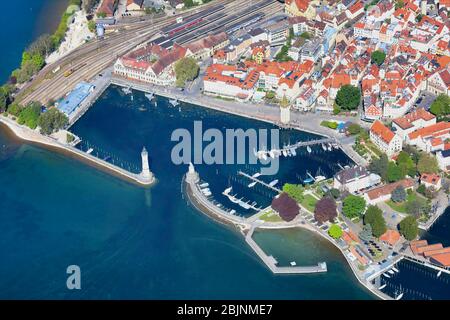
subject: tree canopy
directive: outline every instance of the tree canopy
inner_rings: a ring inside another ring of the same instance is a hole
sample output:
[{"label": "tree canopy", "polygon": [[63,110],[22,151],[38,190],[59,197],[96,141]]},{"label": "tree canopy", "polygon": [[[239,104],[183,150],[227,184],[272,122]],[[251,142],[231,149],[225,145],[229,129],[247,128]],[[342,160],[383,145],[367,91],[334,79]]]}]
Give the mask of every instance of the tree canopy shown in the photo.
[{"label": "tree canopy", "polygon": [[185,57],[176,62],[175,66],[176,80],[176,85],[179,87],[184,87],[186,82],[187,81],[191,81],[195,79],[198,75],[199,71],[199,67],[196,60],[194,58],[190,57]]},{"label": "tree canopy", "polygon": [[337,239],[341,238],[343,232],[340,226],[336,224],[332,224],[329,229],[328,232],[328,233],[332,238]]},{"label": "tree canopy", "polygon": [[37,102],[31,102],[31,103],[21,110],[19,115],[18,122],[19,124],[28,126],[29,128],[34,129],[37,127],[38,123],[39,116],[41,112],[41,104]]},{"label": "tree canopy", "polygon": [[449,116],[450,114],[450,98],[448,95],[444,94],[440,94],[434,101],[431,105],[430,108],[430,112],[432,113],[439,118],[445,116]]},{"label": "tree canopy", "polygon": [[324,197],[316,203],[314,212],[314,216],[317,221],[321,223],[323,223],[327,221],[334,221],[334,220],[337,216],[336,204],[334,200],[334,199],[328,197]]},{"label": "tree canopy", "polygon": [[405,209],[406,213],[416,218],[420,218],[423,214],[427,214],[430,210],[431,209],[429,203],[424,199],[420,197],[416,197],[416,198],[406,202],[405,205]]},{"label": "tree canopy", "polygon": [[371,55],[371,61],[379,66],[381,66],[383,63],[385,59],[386,55],[382,50],[375,50],[377,51],[373,51]]},{"label": "tree canopy", "polygon": [[361,98],[361,94],[360,89],[354,86],[350,85],[343,85],[339,90],[336,97],[336,104],[340,107],[345,110],[356,110],[359,105]]},{"label": "tree canopy", "polygon": [[417,169],[420,174],[427,173],[437,173],[439,172],[439,168],[436,157],[426,153],[421,153],[418,160]]},{"label": "tree canopy", "polygon": [[281,218],[285,221],[292,221],[299,213],[299,207],[296,201],[290,197],[289,196],[288,194],[283,192],[283,193],[278,196],[279,197],[274,198],[271,205],[274,210],[278,212]]},{"label": "tree canopy", "polygon": [[400,222],[399,226],[399,230],[402,235],[409,241],[413,240],[417,237],[418,233],[418,224],[415,217],[411,216],[407,216]]},{"label": "tree canopy", "polygon": [[398,166],[399,166],[402,176],[404,176],[408,175],[412,177],[414,177],[416,173],[416,165],[414,161],[410,155],[406,152],[405,151],[401,151],[398,156],[396,161]]},{"label": "tree canopy", "polygon": [[42,133],[48,135],[52,133],[57,130],[61,129],[67,125],[68,121],[67,116],[55,108],[50,108],[47,112],[43,113],[39,116],[38,123]]},{"label": "tree canopy", "polygon": [[384,181],[388,181],[387,174],[389,160],[386,154],[382,154],[379,159],[373,159],[371,162],[369,166],[369,170],[374,173],[378,174],[383,180]]},{"label": "tree canopy", "polygon": [[357,196],[353,195],[348,195],[344,200],[342,210],[344,215],[350,219],[362,216],[363,213],[365,209],[366,203],[365,199],[362,197]]},{"label": "tree canopy", "polygon": [[371,227],[372,235],[378,238],[383,234],[385,233],[387,229],[385,220],[382,214],[382,210],[380,209],[376,206],[370,205],[367,209],[367,210],[364,216],[364,222],[365,224],[369,224]]},{"label": "tree canopy", "polygon": [[404,178],[404,176],[401,169],[397,164],[393,162],[389,162],[388,164],[387,171],[387,180],[390,182],[395,182],[400,180]]},{"label": "tree canopy", "polygon": [[406,199],[407,195],[404,187],[402,186],[398,186],[392,191],[391,196],[392,201],[397,202],[404,202]]},{"label": "tree canopy", "polygon": [[302,185],[296,184],[291,184],[287,183],[283,185],[282,191],[286,193],[292,198],[298,202],[301,202],[304,198],[303,194],[304,190],[304,188]]}]

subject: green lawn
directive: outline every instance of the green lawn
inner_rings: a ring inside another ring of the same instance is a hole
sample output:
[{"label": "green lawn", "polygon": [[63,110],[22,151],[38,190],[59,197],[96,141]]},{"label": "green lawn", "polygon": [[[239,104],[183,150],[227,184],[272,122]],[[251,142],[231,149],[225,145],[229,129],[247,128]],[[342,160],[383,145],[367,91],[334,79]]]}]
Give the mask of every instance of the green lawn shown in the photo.
[{"label": "green lawn", "polygon": [[315,206],[318,200],[311,195],[309,194],[305,195],[304,194],[304,199],[302,200],[301,205],[307,209],[312,212],[314,212]]},{"label": "green lawn", "polygon": [[401,213],[406,213],[406,211],[405,206],[408,201],[412,201],[416,199],[417,198],[417,194],[416,192],[412,192],[412,193],[407,195],[406,201],[399,203],[398,203],[393,202],[395,201],[389,200],[385,203],[387,204],[394,210]]},{"label": "green lawn", "polygon": [[282,221],[281,217],[275,212],[271,210],[267,212],[261,216],[260,217],[261,220],[268,222],[278,222]]}]

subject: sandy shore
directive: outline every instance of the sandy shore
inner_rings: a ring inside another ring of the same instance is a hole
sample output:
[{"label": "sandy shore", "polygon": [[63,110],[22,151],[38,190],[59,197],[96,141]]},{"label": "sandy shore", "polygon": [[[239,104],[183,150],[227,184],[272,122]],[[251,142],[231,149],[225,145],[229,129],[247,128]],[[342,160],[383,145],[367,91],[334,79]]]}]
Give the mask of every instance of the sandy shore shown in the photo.
[{"label": "sandy shore", "polygon": [[78,10],[74,15],[74,21],[69,27],[66,33],[65,39],[60,45],[58,49],[46,58],[46,63],[51,64],[57,61],[61,58],[80,46],[88,39],[92,39],[96,35],[89,31],[88,25],[88,21],[86,17],[86,13],[82,10]]}]

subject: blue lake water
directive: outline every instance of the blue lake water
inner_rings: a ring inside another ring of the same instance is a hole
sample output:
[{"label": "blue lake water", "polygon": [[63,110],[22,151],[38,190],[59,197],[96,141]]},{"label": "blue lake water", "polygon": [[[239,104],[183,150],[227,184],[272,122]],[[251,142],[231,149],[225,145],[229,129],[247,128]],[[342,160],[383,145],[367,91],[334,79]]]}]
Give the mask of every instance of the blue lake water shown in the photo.
[{"label": "blue lake water", "polygon": [[[357,281],[340,253],[321,239],[304,230],[294,230],[257,233],[256,240],[270,253],[282,261],[295,260],[299,265],[328,261],[330,270],[324,275],[276,276],[272,274],[246,244],[242,236],[233,229],[217,223],[192,208],[183,197],[181,190],[181,179],[187,168],[173,165],[169,157],[171,146],[168,136],[171,129],[192,123],[192,119],[203,119],[205,126],[237,127],[267,126],[261,123],[191,106],[182,106],[182,113],[167,106],[167,102],[161,97],[156,111],[142,112],[127,105],[131,97],[121,95],[117,88],[111,88],[73,128],[74,132],[130,162],[137,162],[143,144],[150,150],[151,166],[160,182],[150,190],[141,188],[81,163],[75,159],[34,146],[14,141],[4,134],[0,134],[0,185],[8,187],[2,189],[2,204],[0,214],[0,298],[47,298],[164,299],[168,298],[193,299],[245,298],[264,299],[374,299]],[[82,290],[73,292],[66,289],[66,267],[72,264],[80,265],[82,272]],[[215,169],[199,166],[200,174],[213,183],[220,179],[219,190],[228,183],[221,169],[217,178]],[[333,169],[320,162],[314,162],[315,154],[298,157],[295,161],[298,168],[314,168],[320,164],[324,171]],[[324,154],[334,161],[345,161],[346,157],[335,152]],[[151,104],[135,94],[135,106]],[[291,132],[305,138],[308,134]]]},{"label": "blue lake water", "polygon": [[51,34],[57,28],[61,16],[68,4],[69,0],[21,0],[19,1],[3,1],[0,13],[0,37],[1,41],[5,46],[0,52],[0,59],[1,63],[0,74],[0,83],[5,82],[13,70],[19,67],[22,53],[32,41],[42,34],[46,33]]}]

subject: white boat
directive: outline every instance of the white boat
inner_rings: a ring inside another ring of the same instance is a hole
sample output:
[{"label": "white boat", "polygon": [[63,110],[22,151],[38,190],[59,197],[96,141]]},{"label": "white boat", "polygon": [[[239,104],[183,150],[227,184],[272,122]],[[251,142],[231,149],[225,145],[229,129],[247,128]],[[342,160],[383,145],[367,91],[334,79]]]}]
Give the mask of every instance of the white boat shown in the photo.
[{"label": "white boat", "polygon": [[396,273],[392,270],[388,270],[388,271],[391,275]]},{"label": "white boat", "polygon": [[224,195],[228,195],[232,190],[232,187],[228,187],[230,188],[225,189],[223,192]]},{"label": "white boat", "polygon": [[437,277],[440,277],[441,273],[442,275],[442,270],[441,270],[437,273]]},{"label": "white boat", "polygon": [[147,99],[151,101],[154,97],[154,94],[152,93],[146,93],[145,96]]},{"label": "white boat", "polygon": [[327,151],[327,146],[326,148],[325,144],[323,144],[321,145],[323,150],[326,151]]},{"label": "white boat", "polygon": [[253,178],[257,178],[262,175],[260,174],[262,173],[255,173],[256,174],[252,175]]},{"label": "white boat", "polygon": [[326,177],[324,176],[318,175],[320,176],[316,176],[315,178],[315,182],[320,182],[326,180]]},{"label": "white boat", "polygon": [[396,267],[392,267],[392,270],[398,273],[399,271]]},{"label": "white boat", "polygon": [[284,148],[282,151],[283,156],[286,157],[288,156],[287,152]]},{"label": "white boat", "polygon": [[123,87],[122,90],[126,95],[127,93],[127,95],[132,93],[131,88],[129,87]]},{"label": "white boat", "polygon": [[86,153],[89,154],[90,154],[95,150],[93,148],[89,148]]},{"label": "white boat", "polygon": [[263,152],[262,155],[262,159],[266,161],[268,159],[267,156],[266,152]]},{"label": "white boat", "polygon": [[331,144],[327,144],[329,145],[327,147],[328,151],[332,151],[332,147]]},{"label": "white boat", "polygon": [[291,148],[293,149],[290,149],[292,156],[296,156],[296,152],[295,148]]},{"label": "white boat", "polygon": [[177,99],[170,99],[169,102],[173,107],[174,105],[174,107],[178,105],[179,103]]},{"label": "white boat", "polygon": [[280,181],[276,179],[277,180],[274,180],[271,182],[269,184],[270,187],[273,187]]},{"label": "white boat", "polygon": [[275,151],[274,150],[270,150],[269,152],[269,156],[273,159],[275,158]]},{"label": "white boat", "polygon": [[387,273],[383,273],[383,277],[384,276],[388,278],[390,278],[390,277]]},{"label": "white boat", "polygon": [[233,215],[236,213],[236,209],[235,211],[234,209],[229,212],[232,216]]},{"label": "white boat", "polygon": [[310,146],[307,146],[307,152],[310,153],[312,152],[312,150]]},{"label": "white boat", "polygon": [[290,262],[291,267],[292,266],[296,266],[297,265],[295,261],[291,261],[293,262]]},{"label": "white boat", "polygon": [[199,188],[204,188],[209,187],[209,183],[203,183],[199,185],[201,187]]},{"label": "white boat", "polygon": [[385,288],[387,284],[384,284],[377,289],[381,290]]},{"label": "white boat", "polygon": [[254,187],[257,183],[256,181],[253,182],[248,185],[249,189],[250,188]]},{"label": "white boat", "polygon": [[395,300],[399,300],[403,297],[404,293],[400,293],[396,298],[395,296]]},{"label": "white boat", "polygon": [[131,102],[132,101],[134,100],[134,96],[132,94],[130,98],[131,98]]}]

